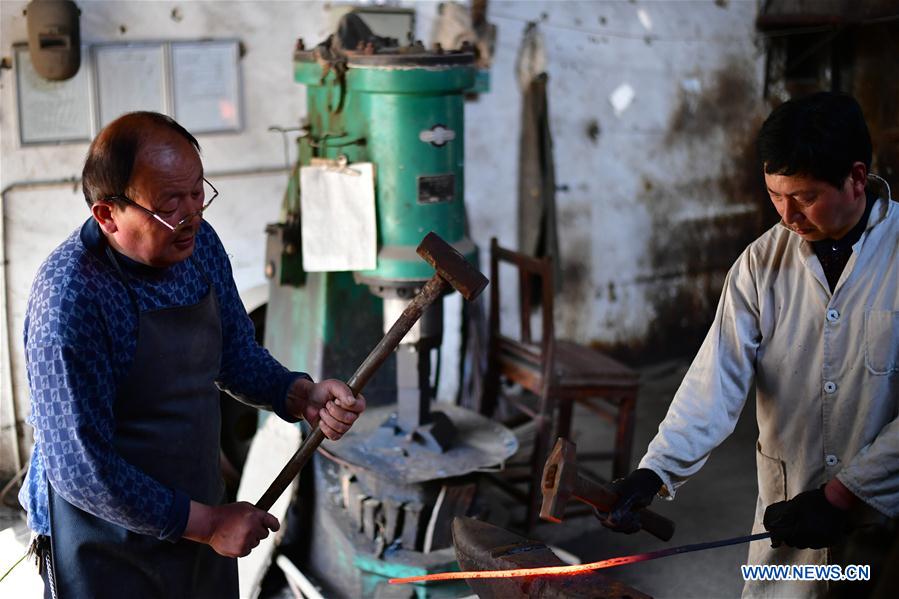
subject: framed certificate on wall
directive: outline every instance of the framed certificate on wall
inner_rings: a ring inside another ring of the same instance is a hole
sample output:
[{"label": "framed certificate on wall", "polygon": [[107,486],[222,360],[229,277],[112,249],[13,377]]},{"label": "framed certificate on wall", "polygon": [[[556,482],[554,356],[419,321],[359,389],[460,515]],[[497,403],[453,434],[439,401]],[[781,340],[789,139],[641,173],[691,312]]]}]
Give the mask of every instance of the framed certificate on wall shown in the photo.
[{"label": "framed certificate on wall", "polygon": [[76,75],[66,81],[49,81],[38,75],[31,64],[27,44],[15,44],[16,89],[20,140],[22,145],[88,141],[105,125],[125,113],[144,110],[170,115],[192,133],[239,132],[243,126],[243,117],[239,42],[235,40],[206,40],[202,41],[159,41],[96,44],[82,49],[82,63]]},{"label": "framed certificate on wall", "polygon": [[[92,99],[89,69],[82,67],[73,78],[62,81],[51,81],[43,78],[34,70],[26,44],[19,44],[14,46],[18,116],[20,140],[23,145],[49,143],[89,141],[93,135],[92,120]],[[84,48],[81,55],[88,55]]]},{"label": "framed certificate on wall", "polygon": [[239,49],[237,40],[228,41],[176,42],[171,43],[171,55],[173,90],[173,117],[192,133],[204,133],[226,131],[238,131],[242,128],[241,91],[239,72]]},{"label": "framed certificate on wall", "polygon": [[99,45],[93,46],[93,62],[95,73],[98,107],[99,129],[123,114],[132,111],[144,110],[170,114],[167,98],[167,81],[165,63],[165,43],[147,43],[145,44],[119,44]]}]

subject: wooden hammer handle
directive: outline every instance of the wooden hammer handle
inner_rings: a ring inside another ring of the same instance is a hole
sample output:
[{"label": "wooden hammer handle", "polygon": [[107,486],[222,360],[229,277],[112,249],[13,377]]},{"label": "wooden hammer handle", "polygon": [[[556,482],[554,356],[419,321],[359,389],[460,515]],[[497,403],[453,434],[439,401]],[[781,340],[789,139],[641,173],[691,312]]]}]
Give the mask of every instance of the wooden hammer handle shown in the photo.
[{"label": "wooden hammer handle", "polygon": [[259,509],[268,511],[308,461],[319,445],[326,437],[317,424],[311,433],[302,443],[299,449],[291,458],[255,505]]},{"label": "wooden hammer handle", "polygon": [[[424,310],[444,292],[449,284],[439,275],[435,274],[411,301],[397,320],[366,358],[347,383],[354,395],[358,395],[372,376],[396,348],[411,328],[420,318]],[[255,504],[257,508],[268,511],[306,464],[325,437],[317,424],[310,435],[304,441],[260,499]]]},{"label": "wooden hammer handle", "polygon": [[675,526],[674,522],[667,518],[649,509],[643,508],[637,512],[639,515],[642,529],[664,541],[670,540],[674,534]]}]

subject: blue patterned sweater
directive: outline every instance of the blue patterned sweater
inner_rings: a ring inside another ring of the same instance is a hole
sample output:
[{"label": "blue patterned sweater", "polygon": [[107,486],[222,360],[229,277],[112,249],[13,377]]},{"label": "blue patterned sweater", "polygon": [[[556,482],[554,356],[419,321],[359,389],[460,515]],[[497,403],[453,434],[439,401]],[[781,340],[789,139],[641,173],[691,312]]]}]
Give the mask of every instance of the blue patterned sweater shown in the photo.
[{"label": "blue patterned sweater", "polygon": [[[124,460],[113,448],[115,425],[113,410],[117,387],[128,372],[136,349],[138,320],[133,302],[105,253],[106,241],[94,219],[88,219],[80,229],[73,232],[43,263],[32,286],[26,314],[24,337],[31,406],[28,422],[35,430],[35,443],[29,470],[19,498],[28,513],[28,527],[40,534],[49,534],[47,484],[68,503],[132,531],[174,541],[180,538],[188,520],[190,498],[182,491],[167,487]],[[255,342],[253,326],[239,298],[227,254],[213,228],[204,221],[197,236],[193,258],[160,270],[117,256],[142,311],[197,303],[209,290],[203,273],[216,289],[222,322],[223,354],[217,385],[247,404],[272,409],[286,421],[297,421],[284,411],[288,386],[303,374],[288,371]]]}]

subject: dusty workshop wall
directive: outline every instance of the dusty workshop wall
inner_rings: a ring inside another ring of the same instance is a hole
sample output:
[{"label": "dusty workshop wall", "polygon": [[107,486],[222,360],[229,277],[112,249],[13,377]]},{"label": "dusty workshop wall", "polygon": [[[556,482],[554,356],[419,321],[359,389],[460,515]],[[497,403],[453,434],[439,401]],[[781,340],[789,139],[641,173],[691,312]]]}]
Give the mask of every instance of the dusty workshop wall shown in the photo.
[{"label": "dusty workshop wall", "polygon": [[766,2],[757,24],[766,35],[767,58],[766,95],[773,102],[824,89],[833,89],[853,94],[861,105],[872,137],[874,153],[872,171],[885,179],[894,190],[899,184],[899,106],[895,100],[899,95],[899,81],[894,75],[899,69],[899,16],[895,0],[869,0],[863,3],[854,3],[841,0],[773,0]]},{"label": "dusty workshop wall", "polygon": [[[560,335],[613,350],[630,361],[640,362],[694,351],[710,322],[725,273],[742,248],[773,221],[753,158],[752,137],[767,111],[762,98],[764,54],[755,32],[756,3],[726,1],[634,2],[490,2],[488,18],[499,27],[491,91],[467,107],[466,192],[474,239],[483,249],[493,234],[506,246],[516,247],[516,176],[521,96],[514,74],[515,58],[527,20],[537,20],[546,44],[550,115],[555,157],[563,284],[555,313]],[[631,102],[613,107],[612,94],[631,88]],[[512,321],[516,303],[504,302],[504,321]],[[514,280],[500,279],[505,289],[513,290]]]},{"label": "dusty workshop wall", "polygon": [[[291,57],[295,38],[323,39],[330,22],[330,5],[320,2],[255,1],[251,2],[124,2],[78,0],[82,41],[86,44],[212,38],[239,38],[242,50],[241,69],[245,128],[239,133],[199,135],[206,170],[222,195],[207,213],[230,254],[237,284],[250,308],[264,300],[264,225],[278,219],[286,174],[278,171],[285,166],[284,145],[279,134],[267,131],[270,126],[296,127],[305,112],[305,93],[293,82]],[[0,186],[4,190],[2,207],[4,275],[0,280],[0,297],[5,297],[2,327],[2,370],[0,379],[0,478],[15,472],[30,452],[31,430],[22,424],[29,408],[21,340],[26,299],[32,278],[43,259],[62,239],[89,215],[81,195],[73,184],[23,185],[32,182],[79,177],[88,144],[78,143],[21,147],[17,130],[14,68],[0,70],[0,143],[2,147]],[[27,2],[4,0],[0,4],[0,56],[12,61],[12,44],[27,41],[26,20],[22,13]]]},{"label": "dusty workshop wall", "polygon": [[[515,58],[526,21],[538,20],[546,42],[551,120],[554,139],[564,280],[557,311],[559,333],[583,342],[615,347],[621,355],[641,360],[691,350],[708,321],[727,265],[759,228],[762,196],[754,192],[747,150],[751,134],[764,112],[760,94],[762,58],[754,33],[755,2],[718,0],[675,2],[493,2],[489,4],[488,19],[499,28],[490,92],[466,104],[466,200],[473,239],[484,249],[495,234],[504,245],[515,247],[518,139],[520,128],[520,92],[515,76]],[[265,174],[215,178],[222,195],[208,214],[231,254],[239,287],[249,296],[263,283],[263,225],[277,219],[284,176],[267,170],[285,164],[282,141],[268,126],[295,126],[305,112],[304,91],[292,81],[291,51],[294,39],[322,40],[331,22],[332,4],[319,2],[95,2],[79,0],[84,43],[228,37],[241,39],[245,130],[237,134],[200,135],[206,170],[221,173],[260,168]],[[31,433],[20,425],[29,408],[20,346],[24,307],[30,282],[42,258],[87,215],[78,191],[70,184],[11,190],[3,198],[5,276],[2,281],[7,316],[3,321],[3,366],[0,403],[0,474],[11,471],[28,455]],[[86,143],[20,148],[16,131],[14,71],[0,70],[2,187],[25,181],[73,178],[80,173]],[[441,398],[454,398],[458,357],[458,297],[448,299]],[[12,57],[11,44],[26,40],[22,2],[3,0],[0,55]],[[405,2],[416,8],[418,37],[428,42],[437,3]],[[625,84],[634,90],[633,100],[616,113],[609,96]],[[503,309],[509,316],[516,303],[506,302]],[[18,446],[11,418],[18,420]]]},{"label": "dusty workshop wall", "polygon": [[[849,90],[860,102],[870,129],[874,150],[872,171],[883,177],[890,184],[894,200],[899,193],[899,124],[899,80],[896,76],[899,71],[899,20],[894,19],[888,22],[875,22],[854,28],[851,33],[854,47],[851,83],[846,84]],[[882,9],[897,12],[895,6],[881,0]]]}]

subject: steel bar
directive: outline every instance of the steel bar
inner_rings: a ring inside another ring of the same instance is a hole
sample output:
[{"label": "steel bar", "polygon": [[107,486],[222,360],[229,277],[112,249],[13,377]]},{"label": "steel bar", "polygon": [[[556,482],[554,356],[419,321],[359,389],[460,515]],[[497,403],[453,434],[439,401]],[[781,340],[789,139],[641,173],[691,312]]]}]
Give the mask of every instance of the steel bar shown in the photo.
[{"label": "steel bar", "polygon": [[709,542],[693,544],[659,550],[651,552],[613,558],[585,564],[566,566],[557,566],[503,570],[456,572],[448,572],[412,577],[389,579],[390,584],[402,584],[432,581],[470,579],[511,578],[537,576],[570,576],[607,568],[666,557],[673,555],[704,550],[770,538],[770,532],[756,534]]},{"label": "steel bar", "polygon": [[[558,566],[580,562],[576,558],[563,561],[562,554],[557,547],[550,547],[538,540],[526,538],[486,522],[469,518],[456,518],[453,522],[453,537],[456,557],[461,571],[506,570],[537,567]],[[549,576],[529,578],[515,578],[472,580],[465,581],[473,592],[482,599],[652,599],[648,595],[611,577],[605,571],[594,571],[575,576]],[[440,590],[434,588],[434,595]]]}]

